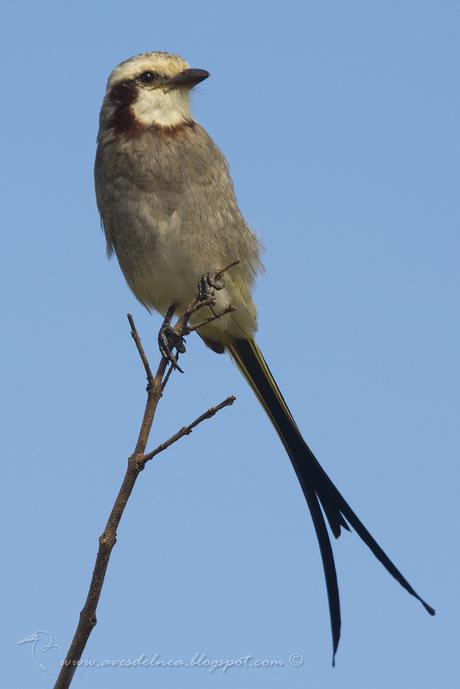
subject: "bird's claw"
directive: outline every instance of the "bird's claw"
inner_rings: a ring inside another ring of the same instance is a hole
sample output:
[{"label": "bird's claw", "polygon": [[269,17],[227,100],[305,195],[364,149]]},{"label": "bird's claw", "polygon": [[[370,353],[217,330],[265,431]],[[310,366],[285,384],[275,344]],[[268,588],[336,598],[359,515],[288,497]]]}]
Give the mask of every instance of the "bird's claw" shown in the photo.
[{"label": "bird's claw", "polygon": [[202,302],[209,301],[210,305],[215,305],[215,298],[214,293],[224,288],[224,281],[222,278],[222,270],[214,273],[205,273],[200,279],[198,283],[198,290],[197,292],[198,300]]},{"label": "bird's claw", "polygon": [[[169,322],[165,321],[160,330],[158,337],[158,341],[160,352],[170,363],[172,367],[182,373],[183,371],[177,362],[178,355],[183,354],[186,350],[184,338],[176,332]],[[173,351],[175,348],[177,352],[177,355],[174,355]]]},{"label": "bird's claw", "polygon": [[[229,306],[221,313],[216,313],[214,309],[216,302],[215,292],[223,289],[225,285],[223,275],[230,268],[238,264],[238,259],[227,266],[217,271],[203,274],[198,283],[196,297],[178,319],[175,326],[171,326],[171,322],[178,304],[171,304],[167,311],[161,328],[158,335],[158,343],[161,354],[171,365],[168,376],[173,369],[183,372],[177,362],[178,356],[186,351],[184,336],[188,335],[192,332],[227,313],[233,311],[236,307]],[[208,307],[214,315],[201,323],[192,327],[189,324],[191,317],[204,307]]]}]

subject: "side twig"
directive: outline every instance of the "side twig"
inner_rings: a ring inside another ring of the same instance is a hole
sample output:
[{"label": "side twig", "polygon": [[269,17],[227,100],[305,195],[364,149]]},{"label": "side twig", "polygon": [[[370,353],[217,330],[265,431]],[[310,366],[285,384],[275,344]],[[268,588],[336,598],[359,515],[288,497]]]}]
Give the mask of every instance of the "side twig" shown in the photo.
[{"label": "side twig", "polygon": [[[193,429],[203,421],[211,418],[223,408],[233,404],[235,397],[231,396],[219,404],[210,408],[191,423],[181,429],[151,452],[144,454],[159,400],[174,368],[165,356],[162,357],[155,375],[153,374],[132,316],[128,314],[132,336],[144,368],[147,380],[147,398],[144,413],[133,454],[129,457],[127,469],[104,530],[99,538],[99,547],[86,601],[80,613],[79,621],[74,636],[53,689],[65,689],[69,687],[90,635],[97,622],[96,613],[111,553],[116,542],[118,526],[138,476],[148,461],[183,437],[191,433]],[[196,308],[196,301],[187,310],[187,317],[180,316],[176,327],[182,336],[187,334],[189,314]]]},{"label": "side twig", "polygon": [[235,400],[235,396],[229,396],[219,404],[210,408],[196,419],[190,424],[182,428],[167,440],[162,443],[152,451],[144,455],[142,459],[143,464],[152,459],[157,455],[162,452],[183,437],[192,433],[193,429],[203,421],[211,418],[222,409],[227,406],[232,405]]}]

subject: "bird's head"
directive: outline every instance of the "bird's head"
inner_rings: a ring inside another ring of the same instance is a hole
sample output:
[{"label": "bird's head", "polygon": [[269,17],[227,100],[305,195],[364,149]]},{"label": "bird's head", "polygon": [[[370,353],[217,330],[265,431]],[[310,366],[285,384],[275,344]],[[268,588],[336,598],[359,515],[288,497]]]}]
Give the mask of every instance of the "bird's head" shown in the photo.
[{"label": "bird's head", "polygon": [[101,126],[111,127],[122,133],[127,133],[147,127],[175,128],[191,121],[190,92],[193,87],[208,77],[209,73],[203,69],[191,69],[187,62],[177,55],[161,52],[139,54],[123,62],[113,70],[108,80],[107,88],[101,113]]},{"label": "bird's head", "polygon": [[41,632],[37,631],[26,637],[24,638],[18,641],[17,640],[17,645],[22,645],[24,644],[37,642],[41,637],[39,636],[43,633]]}]

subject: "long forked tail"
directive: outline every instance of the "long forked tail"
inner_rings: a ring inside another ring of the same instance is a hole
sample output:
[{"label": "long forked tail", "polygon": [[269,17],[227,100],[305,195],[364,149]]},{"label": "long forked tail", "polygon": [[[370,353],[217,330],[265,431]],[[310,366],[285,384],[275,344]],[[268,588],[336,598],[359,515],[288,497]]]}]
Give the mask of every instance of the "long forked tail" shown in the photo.
[{"label": "long forked tail", "polygon": [[420,597],[375,540],[337,489],[317,460],[303,438],[261,352],[254,340],[237,339],[233,341],[228,350],[252,388],[272,422],[290,458],[306,499],[311,514],[320,548],[326,583],[331,623],[333,650],[333,664],[339,641],[341,623],[339,594],[335,564],[327,527],[323,515],[323,511],[333,534],[338,539],[343,528],[349,531],[353,528],[391,575],[413,596],[419,600],[430,615],[435,615],[435,610]]}]

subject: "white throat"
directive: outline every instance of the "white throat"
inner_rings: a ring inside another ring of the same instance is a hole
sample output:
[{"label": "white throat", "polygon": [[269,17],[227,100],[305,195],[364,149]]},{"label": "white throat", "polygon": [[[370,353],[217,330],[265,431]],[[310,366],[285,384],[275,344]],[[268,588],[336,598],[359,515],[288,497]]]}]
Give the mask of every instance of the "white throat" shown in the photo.
[{"label": "white throat", "polygon": [[136,119],[141,123],[149,126],[155,124],[166,127],[176,126],[192,119],[190,104],[190,94],[188,89],[180,88],[165,92],[161,89],[141,89],[136,100],[132,105],[131,108]]}]

